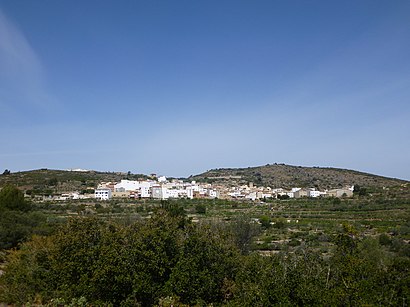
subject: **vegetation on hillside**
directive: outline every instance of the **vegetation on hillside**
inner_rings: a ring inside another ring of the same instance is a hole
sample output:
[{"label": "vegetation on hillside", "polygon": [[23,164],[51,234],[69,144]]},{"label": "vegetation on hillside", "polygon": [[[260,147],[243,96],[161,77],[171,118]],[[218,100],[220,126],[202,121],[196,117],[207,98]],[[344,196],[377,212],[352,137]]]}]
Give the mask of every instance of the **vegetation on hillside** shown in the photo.
[{"label": "vegetation on hillside", "polygon": [[52,227],[51,224],[46,222],[46,216],[42,213],[34,209],[30,203],[25,200],[22,191],[11,185],[6,185],[0,192],[0,250],[5,249],[15,248],[18,244],[23,242],[29,238],[34,234],[46,234],[50,233]]},{"label": "vegetation on hillside", "polygon": [[251,182],[258,186],[269,186],[273,188],[310,187],[316,187],[320,189],[328,189],[342,187],[352,185],[357,185],[371,187],[383,187],[396,186],[407,182],[402,180],[373,175],[356,171],[344,169],[317,167],[310,167],[294,166],[274,163],[263,166],[243,168],[223,168],[210,170],[202,174],[189,177],[189,179],[205,182],[216,183],[223,183],[233,185],[247,184]]},{"label": "vegetation on hillside", "polygon": [[126,225],[93,217],[82,217],[71,219],[53,235],[46,237],[37,236],[9,254],[5,271],[0,280],[1,291],[0,298],[3,302],[18,304],[30,302],[40,304],[47,303],[61,305],[79,302],[90,305],[141,306],[158,305],[162,306],[203,305],[209,304],[235,306],[306,305],[406,305],[410,298],[410,260],[409,255],[399,255],[389,247],[383,246],[378,238],[363,237],[349,224],[344,224],[342,229],[331,239],[335,245],[334,251],[330,257],[326,257],[305,247],[301,247],[294,252],[263,256],[257,253],[243,254],[236,243],[235,236],[229,229],[217,224],[201,223],[195,224],[185,217],[182,211],[168,205],[155,211],[151,219],[143,220]]},{"label": "vegetation on hillside", "polygon": [[352,305],[407,306],[410,298],[410,186],[405,184],[393,187],[381,188],[357,186],[353,198],[332,198],[268,199],[253,202],[216,199],[187,199],[163,201],[151,200],[114,199],[110,201],[82,200],[71,200],[63,202],[27,202],[19,188],[9,185],[4,186],[0,193],[0,304],[63,306],[170,306],[212,305],[217,306],[324,305]]},{"label": "vegetation on hillside", "polygon": [[7,170],[0,177],[0,187],[7,185],[13,185],[18,187],[29,195],[41,195],[46,196],[59,193],[72,191],[87,192],[93,192],[93,190],[100,182],[117,182],[123,179],[134,180],[151,178],[149,176],[141,174],[134,174],[130,172],[125,173],[117,172],[77,171],[51,170],[49,169],[39,169],[41,170],[36,170],[13,173]]},{"label": "vegetation on hillside", "polygon": [[[199,175],[191,176],[186,180],[191,180],[228,185],[239,185],[253,183],[257,186],[269,186],[273,188],[314,187],[321,189],[327,189],[355,185],[371,188],[378,188],[396,186],[407,183],[407,181],[373,175],[350,170],[330,168],[291,166],[282,164],[271,164],[266,166],[230,169],[219,169],[211,170]],[[85,172],[41,169],[32,171],[18,172],[13,173],[6,169],[0,176],[0,187],[10,184],[16,186],[27,194],[33,196],[37,195],[42,196],[74,191],[89,193],[101,182],[118,182],[123,179],[133,180],[153,178],[147,175],[130,173],[86,171]]]}]

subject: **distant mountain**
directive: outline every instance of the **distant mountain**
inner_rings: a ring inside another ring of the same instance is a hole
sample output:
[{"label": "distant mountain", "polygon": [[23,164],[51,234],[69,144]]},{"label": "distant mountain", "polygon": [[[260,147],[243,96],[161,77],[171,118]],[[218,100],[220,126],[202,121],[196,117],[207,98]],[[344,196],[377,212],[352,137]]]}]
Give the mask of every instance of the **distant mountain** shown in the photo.
[{"label": "distant mountain", "polygon": [[243,168],[223,168],[210,170],[201,174],[189,177],[189,180],[195,180],[201,182],[207,182],[221,184],[238,185],[252,183],[257,186],[284,187],[282,188],[299,187],[316,187],[322,189],[336,188],[353,185],[357,185],[369,187],[397,186],[408,182],[404,180],[384,177],[352,170],[345,169],[318,167],[309,167],[295,166],[275,163],[262,166]]}]

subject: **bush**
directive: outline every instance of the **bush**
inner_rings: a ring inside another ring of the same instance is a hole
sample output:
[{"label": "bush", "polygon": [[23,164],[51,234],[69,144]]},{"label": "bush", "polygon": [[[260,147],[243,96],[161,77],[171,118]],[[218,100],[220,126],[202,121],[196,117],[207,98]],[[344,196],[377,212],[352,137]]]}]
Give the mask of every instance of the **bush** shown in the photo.
[{"label": "bush", "polygon": [[201,214],[206,214],[206,206],[202,204],[197,204],[195,207],[195,209],[196,213]]},{"label": "bush", "polygon": [[30,210],[30,205],[24,198],[24,194],[16,187],[12,185],[7,185],[1,189],[0,194],[0,209],[23,211],[25,212]]},{"label": "bush", "polygon": [[66,302],[83,297],[93,305],[118,305],[131,303],[152,306],[162,297],[179,297],[181,302],[192,304],[200,300],[206,304],[215,303],[222,304],[224,280],[233,280],[233,273],[238,263],[237,258],[238,252],[230,242],[229,237],[211,228],[191,224],[184,216],[173,216],[165,210],[158,210],[150,220],[137,222],[131,226],[123,226],[93,218],[76,218],[71,220],[55,234],[49,237],[36,237],[31,241],[22,245],[22,249],[13,251],[9,255],[5,272],[0,278],[0,301],[20,305],[40,299],[45,303],[56,297]]},{"label": "bush", "polygon": [[384,233],[379,236],[379,243],[382,245],[391,245],[392,243],[390,238],[386,233],[385,235]]}]

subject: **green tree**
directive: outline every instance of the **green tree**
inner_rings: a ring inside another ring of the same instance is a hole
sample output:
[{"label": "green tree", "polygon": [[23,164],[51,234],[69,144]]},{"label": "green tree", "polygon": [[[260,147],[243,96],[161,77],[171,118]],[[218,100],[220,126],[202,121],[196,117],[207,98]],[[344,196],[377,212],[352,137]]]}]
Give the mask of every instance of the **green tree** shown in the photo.
[{"label": "green tree", "polygon": [[[410,301],[410,261],[406,254],[393,250],[394,244],[381,246],[378,239],[366,238],[350,225],[346,223],[335,237],[333,254],[323,257],[320,251],[310,250],[303,243],[289,253],[262,256],[258,253],[240,252],[235,245],[241,246],[236,240],[247,245],[253,234],[246,217],[236,225],[193,223],[172,206],[167,205],[155,211],[149,219],[137,220],[132,224],[105,221],[95,217],[78,217],[70,220],[55,233],[47,237],[33,236],[30,241],[21,244],[19,249],[9,251],[0,280],[0,302],[17,305],[32,303],[39,305],[48,304],[53,299],[52,304],[87,304],[95,306],[166,306],[175,305],[282,306],[342,306],[365,306],[400,306]],[[28,216],[37,212],[22,213],[18,211],[3,210],[3,212]],[[239,233],[237,239],[232,234],[236,229]],[[10,218],[9,226],[14,221]]]},{"label": "green tree", "polygon": [[241,216],[232,221],[230,225],[230,229],[232,233],[233,239],[236,245],[244,256],[249,253],[251,249],[252,239],[261,232],[261,226],[254,223],[251,223],[250,218],[243,216]]},{"label": "green tree", "polygon": [[230,305],[235,306],[269,306],[290,305],[289,294],[290,290],[286,285],[286,280],[287,272],[285,266],[282,265],[279,256],[264,257],[257,254],[251,254],[241,259],[241,266],[236,275],[235,283],[235,287],[232,300]]},{"label": "green tree", "polygon": [[166,285],[168,291],[168,295],[179,297],[182,303],[191,304],[199,304],[222,303],[225,297],[230,295],[224,286],[230,283],[234,278],[234,274],[238,261],[238,254],[234,246],[229,243],[228,238],[215,232],[215,230],[208,226],[191,227],[187,233],[188,237],[183,244],[181,253]]},{"label": "green tree", "polygon": [[53,186],[54,187],[58,185],[58,179],[56,178],[52,178],[50,179],[49,179],[47,183],[49,186]]},{"label": "green tree", "polygon": [[272,226],[271,223],[271,218],[268,216],[264,215],[259,218],[260,224],[261,222],[262,227],[266,229],[271,227]]},{"label": "green tree", "polygon": [[197,204],[195,207],[195,209],[196,213],[201,214],[206,214],[206,206],[203,204]]},{"label": "green tree", "polygon": [[175,215],[175,210],[170,212],[162,209],[156,211],[148,223],[135,224],[130,230],[129,237],[129,253],[127,260],[131,265],[128,269],[132,274],[132,294],[131,298],[145,306],[151,306],[157,302],[159,298],[164,297],[164,286],[171,274],[173,268],[176,264],[178,260],[182,243],[185,238],[184,234],[187,228],[190,224],[183,215]]},{"label": "green tree", "polygon": [[54,290],[56,285],[51,266],[50,251],[53,247],[52,239],[43,237],[34,236],[31,241],[26,243],[18,250],[13,250],[8,254],[6,272],[0,278],[0,301],[11,304],[23,305],[28,302],[35,302],[40,303],[53,297]]},{"label": "green tree", "polygon": [[111,223],[102,221],[92,217],[90,218],[79,218],[70,220],[53,238],[55,246],[52,255],[52,263],[55,277],[58,281],[58,289],[60,289],[63,298],[67,300],[74,298],[84,297],[91,301],[110,302],[117,305],[131,293],[131,282],[130,277],[131,272],[127,266],[127,245],[126,234],[123,229]]},{"label": "green tree", "polygon": [[391,256],[380,245],[379,241],[373,238],[360,238],[356,230],[350,225],[345,224],[343,230],[337,237],[336,242],[337,246],[334,254],[330,261],[328,289],[328,298],[327,303],[331,304],[354,305],[401,305],[403,297],[405,300],[409,298],[409,291],[403,291],[406,287],[403,283],[409,282],[408,269],[402,267],[404,274],[397,274],[397,272],[392,264],[397,257],[392,261]]},{"label": "green tree", "polygon": [[23,213],[16,211],[4,210],[0,215],[0,249],[9,249],[17,247],[21,243],[27,239],[33,234],[48,234],[52,232],[52,226],[47,224],[45,215],[39,212],[33,212]]},{"label": "green tree", "polygon": [[364,187],[358,186],[360,185],[355,185],[353,191],[353,193],[358,195],[361,196],[366,196],[367,194],[367,189]]},{"label": "green tree", "polygon": [[176,202],[168,200],[161,200],[161,209],[165,210],[170,215],[173,217],[185,217],[186,215],[186,213],[183,207],[183,206]]},{"label": "green tree", "polygon": [[10,185],[6,185],[0,192],[0,249],[8,249],[16,247],[23,242],[33,234],[41,234],[50,233],[51,228],[47,227],[45,215],[39,212],[30,211],[31,207],[29,203],[25,200],[22,192],[14,186]]},{"label": "green tree", "polygon": [[2,209],[22,211],[27,211],[31,208],[30,207],[29,203],[24,199],[24,194],[16,187],[12,185],[6,185],[1,189],[0,194],[0,210]]}]

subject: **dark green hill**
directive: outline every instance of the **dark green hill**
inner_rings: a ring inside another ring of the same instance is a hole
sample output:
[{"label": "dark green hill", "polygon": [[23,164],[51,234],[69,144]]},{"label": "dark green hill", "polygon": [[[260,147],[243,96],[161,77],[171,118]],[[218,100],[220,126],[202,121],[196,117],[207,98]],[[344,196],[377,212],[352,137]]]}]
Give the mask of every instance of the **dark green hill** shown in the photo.
[{"label": "dark green hill", "polygon": [[409,182],[408,181],[384,177],[352,170],[333,168],[294,166],[274,163],[262,166],[243,168],[228,168],[214,169],[198,175],[192,176],[188,179],[203,182],[208,182],[235,185],[246,184],[252,182],[258,186],[283,187],[283,188],[298,187],[317,187],[321,189],[343,187],[349,185],[357,185],[369,187],[382,187],[395,186]]},{"label": "dark green hill", "polygon": [[7,184],[12,184],[19,187],[22,190],[30,190],[48,192],[55,192],[80,191],[95,188],[100,182],[104,181],[106,182],[111,181],[116,182],[125,179],[135,180],[141,178],[148,178],[148,176],[140,174],[130,174],[118,172],[108,172],[88,171],[84,172],[59,170],[42,169],[38,170],[26,171],[0,175],[0,188]]}]

